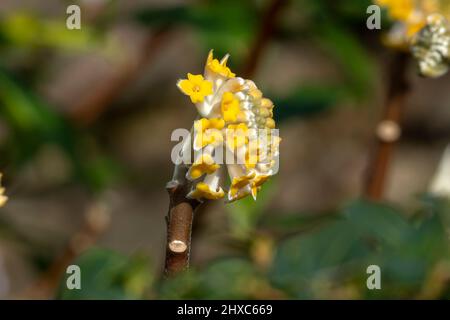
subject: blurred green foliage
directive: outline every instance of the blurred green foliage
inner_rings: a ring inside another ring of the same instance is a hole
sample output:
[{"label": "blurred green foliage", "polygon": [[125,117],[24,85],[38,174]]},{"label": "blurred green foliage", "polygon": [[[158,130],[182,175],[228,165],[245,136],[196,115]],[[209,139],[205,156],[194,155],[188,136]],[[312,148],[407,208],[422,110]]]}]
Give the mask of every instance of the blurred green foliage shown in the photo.
[{"label": "blurred green foliage", "polygon": [[[450,253],[449,230],[450,204],[448,200],[427,196],[422,199],[421,209],[408,214],[390,205],[359,200],[351,202],[325,220],[319,216],[320,223],[313,225],[310,221],[302,220],[308,226],[298,233],[272,234],[270,227],[265,226],[265,235],[272,235],[275,246],[265,253],[269,256],[269,264],[261,264],[261,256],[255,256],[245,250],[234,256],[227,256],[217,259],[200,269],[194,267],[174,278],[160,280],[140,298],[180,299],[351,299],[450,298]],[[114,280],[123,272],[122,278],[127,276],[126,259],[110,263],[114,272],[102,274],[102,278],[112,276],[109,280],[95,280],[91,272],[98,272],[89,265],[117,259],[115,253],[99,252],[95,250],[81,257],[77,263],[84,271],[83,283],[87,283],[89,290],[80,290],[72,295],[61,295],[61,298],[89,298],[94,291],[97,297],[107,298],[113,291],[125,292],[126,284]],[[382,290],[369,290],[366,285],[368,265],[378,265],[381,270]],[[256,235],[250,241],[262,241]],[[125,298],[136,298],[136,295],[126,295]],[[152,274],[151,279],[159,275]]]},{"label": "blurred green foliage", "polygon": [[66,283],[68,275],[67,274],[61,283],[57,297],[61,299],[135,299],[145,297],[148,289],[152,284],[154,277],[147,258],[142,255],[135,255],[130,258],[128,258],[110,250],[94,248],[78,258],[74,263],[80,267],[82,280],[82,290],[71,290],[67,289]]},{"label": "blurred green foliage", "polygon": [[16,169],[20,169],[25,164],[44,146],[50,144],[55,145],[62,149],[70,159],[73,168],[72,177],[76,180],[85,184],[94,191],[99,191],[116,180],[121,171],[119,166],[113,159],[94,152],[91,156],[81,151],[86,149],[88,144],[83,133],[77,130],[65,119],[18,81],[7,72],[0,69],[0,114],[7,122],[11,130],[11,134],[3,149],[2,162],[7,162]]},{"label": "blurred green foliage", "polygon": [[136,19],[145,25],[153,27],[172,26],[188,26],[193,28],[205,51],[214,48],[219,55],[229,53],[236,57],[235,61],[239,61],[243,54],[246,53],[249,43],[251,43],[257,27],[259,12],[257,2],[253,1],[225,0],[217,0],[215,1],[202,1],[192,4],[181,6],[165,8],[145,9],[136,13]]},{"label": "blurred green foliage", "polygon": [[24,49],[32,49],[38,47],[50,47],[74,51],[80,51],[92,50],[99,47],[99,39],[90,28],[79,30],[71,30],[67,29],[64,20],[45,20],[29,12],[16,12],[7,16],[0,20],[0,39],[4,41],[3,45]]},{"label": "blurred green foliage", "polygon": [[[421,198],[421,209],[416,212],[405,212],[389,205],[357,200],[333,212],[306,215],[302,213],[272,214],[270,207],[277,180],[263,187],[257,202],[247,199],[228,205],[230,238],[237,244],[234,255],[223,257],[171,279],[160,279],[160,268],[153,265],[142,255],[127,257],[112,251],[97,248],[89,250],[75,261],[82,269],[82,290],[67,290],[63,278],[57,297],[61,299],[84,299],[203,298],[207,299],[258,298],[450,298],[449,244],[450,214],[448,201],[431,197]],[[213,0],[199,1],[173,7],[142,7],[127,15],[109,10],[107,16],[99,18],[101,25],[85,24],[82,31],[68,31],[62,19],[51,19],[27,12],[13,12],[0,19],[0,117],[9,129],[6,140],[0,145],[2,167],[16,174],[44,147],[50,144],[58,147],[70,160],[72,174],[69,182],[81,183],[93,191],[101,191],[123,177],[124,168],[109,154],[94,130],[79,128],[55,107],[41,99],[33,79],[40,78],[41,65],[51,59],[30,59],[41,52],[45,57],[70,52],[100,52],[107,55],[118,50],[109,46],[107,32],[118,17],[129,22],[138,22],[152,32],[162,28],[190,29],[202,53],[214,47],[219,56],[229,51],[234,57],[231,61],[233,70],[239,70],[256,38],[261,17],[268,1]],[[347,102],[356,104],[364,99],[370,99],[378,70],[372,57],[370,44],[361,41],[365,27],[365,11],[371,0],[344,0],[340,1],[318,0],[292,0],[280,20],[271,44],[276,48],[295,45],[310,47],[329,58],[340,72],[340,77],[313,82],[292,79],[290,89],[284,94],[266,94],[280,107],[275,109],[275,119],[282,120],[321,114]],[[382,290],[368,290],[366,286],[366,267],[372,264],[380,265],[382,273]],[[11,232],[1,220],[2,235]]]}]

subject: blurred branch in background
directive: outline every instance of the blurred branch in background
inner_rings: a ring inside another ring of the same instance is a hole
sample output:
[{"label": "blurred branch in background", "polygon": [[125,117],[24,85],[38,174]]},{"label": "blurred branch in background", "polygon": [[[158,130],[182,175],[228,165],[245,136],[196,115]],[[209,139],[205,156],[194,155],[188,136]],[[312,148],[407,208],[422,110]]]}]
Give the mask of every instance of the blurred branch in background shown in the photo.
[{"label": "blurred branch in background", "polygon": [[110,209],[104,201],[99,200],[92,203],[85,213],[83,225],[74,235],[72,235],[67,246],[62,252],[57,259],[53,262],[45,273],[37,282],[20,294],[17,298],[36,299],[54,299],[56,291],[65,273],[68,266],[73,263],[78,256],[93,246],[99,237],[108,227],[110,223]]},{"label": "blurred branch in background", "polygon": [[129,84],[134,81],[145,66],[147,66],[163,47],[164,43],[168,39],[171,29],[168,25],[159,28],[150,34],[145,41],[143,48],[136,60],[128,61],[122,66],[117,75],[110,78],[98,88],[90,94],[84,99],[82,99],[69,115],[76,123],[87,125],[95,121],[120,95]]},{"label": "blurred branch in background", "polygon": [[401,136],[401,120],[404,110],[409,87],[407,76],[409,55],[405,53],[396,53],[390,62],[388,69],[388,83],[387,94],[383,118],[379,123],[376,129],[376,136],[377,140],[375,148],[369,162],[364,190],[364,195],[370,199],[375,200],[381,200],[383,196],[390,163],[395,144]]},{"label": "blurred branch in background", "polygon": [[242,75],[245,78],[249,78],[253,76],[262,56],[265,48],[269,42],[275,30],[276,25],[276,21],[281,11],[286,5],[288,2],[288,0],[271,0],[266,9],[263,16],[260,21],[261,21],[253,46],[250,49],[243,68]]}]

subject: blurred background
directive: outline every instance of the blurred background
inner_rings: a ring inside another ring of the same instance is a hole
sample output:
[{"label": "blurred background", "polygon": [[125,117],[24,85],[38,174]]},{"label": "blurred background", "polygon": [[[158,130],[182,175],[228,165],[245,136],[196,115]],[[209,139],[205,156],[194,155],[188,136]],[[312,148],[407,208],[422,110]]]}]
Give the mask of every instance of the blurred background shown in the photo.
[{"label": "blurred background", "polygon": [[[390,166],[384,201],[376,203],[360,198],[366,169],[374,144],[374,130],[381,117],[386,89],[386,70],[393,51],[382,45],[382,35],[390,26],[383,14],[382,30],[366,29],[368,0],[289,0],[204,0],[198,1],[164,0],[115,1],[4,0],[0,1],[0,170],[9,200],[0,211],[0,299],[94,299],[234,298],[281,299],[450,298],[449,212],[447,200],[427,192],[450,136],[450,75],[435,80],[419,79],[413,63],[407,73],[413,89],[408,97],[402,134]],[[190,128],[197,112],[174,84],[188,72],[201,73],[209,49],[219,56],[229,52],[231,70],[255,81],[259,88],[275,103],[275,118],[282,138],[279,174],[264,186],[257,202],[247,199],[226,205],[220,201],[205,203],[195,214],[190,271],[172,279],[162,279],[168,198],[165,186],[172,173],[170,134],[176,128]],[[65,289],[66,265],[77,263],[82,269],[82,290]],[[382,267],[382,290],[368,290],[366,269],[371,263]],[[81,30],[66,29],[66,9],[71,3],[81,6]]]}]

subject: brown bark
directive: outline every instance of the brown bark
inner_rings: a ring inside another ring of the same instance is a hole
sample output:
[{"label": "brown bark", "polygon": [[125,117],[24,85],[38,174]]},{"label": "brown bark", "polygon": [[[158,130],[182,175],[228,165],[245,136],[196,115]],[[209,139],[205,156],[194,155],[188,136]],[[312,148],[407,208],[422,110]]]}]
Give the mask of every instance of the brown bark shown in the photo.
[{"label": "brown bark", "polygon": [[269,42],[275,30],[276,24],[277,19],[279,14],[288,1],[286,0],[272,0],[269,4],[262,18],[258,33],[256,37],[255,41],[249,52],[247,59],[245,62],[243,71],[242,76],[247,78],[251,77],[254,73],[258,65],[263,53],[265,48]]},{"label": "brown bark", "polygon": [[[405,102],[409,91],[409,86],[407,76],[407,72],[409,56],[405,53],[396,53],[392,60],[388,71],[389,77],[388,88],[383,119],[380,122],[379,127],[384,124],[389,124],[395,128],[400,132],[402,116],[405,106]],[[374,200],[381,200],[384,195],[387,174],[395,145],[399,138],[394,135],[390,140],[389,133],[384,135],[378,129],[376,137],[376,145],[369,163],[365,184],[364,195],[368,198]]]},{"label": "brown bark", "polygon": [[166,276],[171,276],[189,268],[189,262],[191,246],[191,236],[194,213],[195,208],[201,203],[196,200],[186,198],[188,191],[188,185],[184,184],[175,184],[177,185],[167,187],[170,199],[168,215],[166,216],[167,230],[167,240],[166,251],[165,272]]}]

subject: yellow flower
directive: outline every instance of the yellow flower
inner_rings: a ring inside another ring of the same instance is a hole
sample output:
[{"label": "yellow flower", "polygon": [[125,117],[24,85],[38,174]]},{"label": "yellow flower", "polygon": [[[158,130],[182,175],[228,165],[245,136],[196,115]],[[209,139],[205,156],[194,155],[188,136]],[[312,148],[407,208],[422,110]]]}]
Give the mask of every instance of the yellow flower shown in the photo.
[{"label": "yellow flower", "polygon": [[241,123],[237,124],[232,124],[228,125],[226,135],[227,143],[228,147],[232,150],[234,150],[241,147],[246,144],[247,140],[248,142],[247,136],[248,128],[246,124],[244,123]]},{"label": "yellow flower", "polygon": [[[273,118],[273,103],[265,97],[252,80],[237,77],[227,66],[228,55],[219,60],[214,59],[212,49],[207,57],[203,76],[188,74],[188,79],[180,80],[177,85],[182,92],[190,96],[199,114],[199,118],[195,121],[188,139],[184,143],[174,162],[178,164],[174,171],[174,177],[172,181],[190,181],[190,190],[186,197],[199,200],[223,198],[226,192],[226,202],[231,202],[252,195],[256,199],[256,195],[264,181],[278,172],[279,141]],[[194,163],[187,161],[192,155],[193,150],[195,157]],[[225,174],[229,176],[228,181]]]},{"label": "yellow flower", "polygon": [[[251,171],[249,174],[237,177],[234,177],[231,183],[229,192],[231,200],[232,199],[237,201],[236,197],[240,198],[238,192],[243,189],[250,184],[252,180],[255,176],[255,172]],[[245,196],[247,195],[246,193]]]},{"label": "yellow flower", "polygon": [[248,145],[248,149],[246,150],[245,159],[245,165],[247,169],[254,169],[259,159],[258,154],[259,150],[258,145],[258,139],[255,140],[249,141]]},{"label": "yellow flower", "polygon": [[211,174],[215,172],[220,166],[221,165],[216,164],[210,154],[204,154],[193,164],[188,173],[192,180],[193,179],[197,179],[206,173],[207,174]]},{"label": "yellow flower", "polygon": [[252,180],[251,185],[252,191],[252,195],[255,199],[257,195],[257,193],[261,188],[261,186],[271,177],[268,175],[259,175]]},{"label": "yellow flower", "polygon": [[203,182],[198,182],[200,183],[197,183],[194,190],[190,192],[189,197],[192,198],[197,199],[201,199],[216,200],[221,198],[224,196],[224,192],[222,188],[220,188],[216,191],[211,189],[209,185]]},{"label": "yellow flower", "polygon": [[227,60],[228,58],[227,56],[219,62],[219,60],[213,58],[213,50],[211,50],[208,55],[206,66],[208,69],[217,74],[219,74],[226,77],[231,78],[235,77],[235,75],[226,65]]},{"label": "yellow flower", "polygon": [[405,21],[409,19],[411,14],[413,13],[414,8],[414,4],[413,0],[376,0],[375,3],[381,6],[386,7],[389,11],[389,15],[393,18],[391,19]]},{"label": "yellow flower", "polygon": [[450,16],[450,6],[448,0],[373,0],[376,4],[386,8],[390,17],[395,23],[393,27],[384,39],[387,45],[399,49],[404,50],[408,49],[411,38],[426,26],[427,17],[431,14],[439,13],[448,19]]},{"label": "yellow flower", "polygon": [[203,102],[205,96],[211,95],[213,93],[212,86],[211,82],[204,79],[202,75],[193,75],[190,73],[187,74],[188,79],[179,80],[177,85],[184,94],[188,95],[193,103]]},{"label": "yellow flower", "polygon": [[194,124],[195,140],[194,145],[196,150],[204,147],[207,145],[212,144],[217,145],[223,142],[223,135],[220,130],[224,128],[225,122],[223,119],[217,118],[205,119],[207,118],[202,118],[202,119],[195,121]]},{"label": "yellow flower", "polygon": [[225,92],[223,95],[221,103],[221,109],[223,116],[224,120],[228,122],[235,122],[241,110],[240,110],[238,98],[237,100],[232,92]]}]

